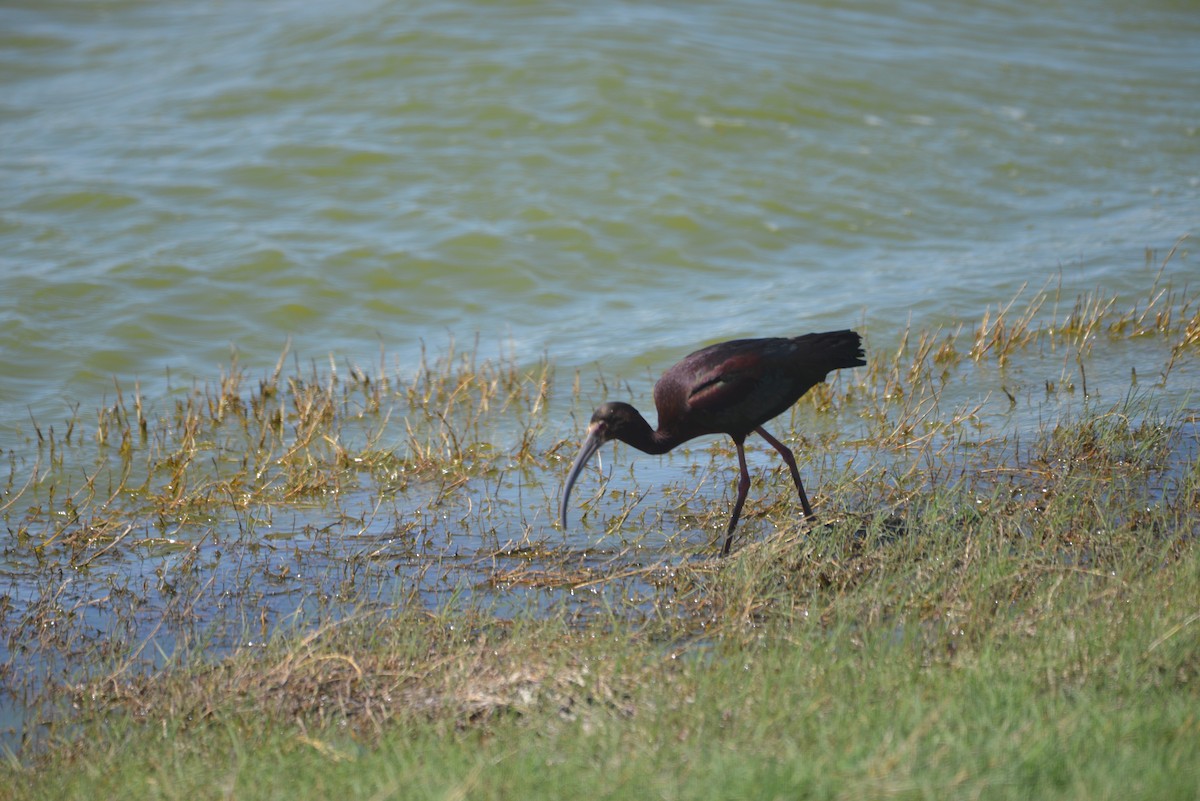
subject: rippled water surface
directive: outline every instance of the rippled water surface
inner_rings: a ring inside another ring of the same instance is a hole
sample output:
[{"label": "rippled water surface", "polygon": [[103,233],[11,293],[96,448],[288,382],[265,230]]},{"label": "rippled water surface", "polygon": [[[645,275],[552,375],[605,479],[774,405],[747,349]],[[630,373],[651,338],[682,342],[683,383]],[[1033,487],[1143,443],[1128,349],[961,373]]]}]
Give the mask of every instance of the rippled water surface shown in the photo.
[{"label": "rippled water surface", "polygon": [[[29,409],[52,421],[68,401],[97,404],[118,377],[152,395],[167,375],[213,377],[234,345],[247,365],[271,365],[289,336],[304,357],[412,361],[422,339],[436,350],[453,337],[509,342],[522,361],[548,356],[566,367],[598,361],[617,374],[656,370],[698,344],[738,335],[779,334],[855,324],[882,346],[911,319],[920,327],[966,318],[1060,272],[1068,293],[1099,287],[1136,297],[1154,276],[1142,263],[1145,247],[1164,252],[1197,223],[1200,165],[1196,104],[1200,93],[1200,12],[1185,2],[682,3],[263,2],[223,3],[39,0],[0,8],[0,436],[10,445],[28,436]],[[1195,271],[1184,253],[1170,269]]]}]

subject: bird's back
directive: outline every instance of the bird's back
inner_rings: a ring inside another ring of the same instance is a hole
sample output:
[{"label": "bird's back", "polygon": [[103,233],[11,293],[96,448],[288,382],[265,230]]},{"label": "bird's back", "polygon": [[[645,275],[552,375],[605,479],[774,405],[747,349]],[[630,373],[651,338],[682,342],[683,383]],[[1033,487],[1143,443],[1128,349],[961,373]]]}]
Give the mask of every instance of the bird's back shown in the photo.
[{"label": "bird's back", "polygon": [[659,428],[672,432],[679,441],[706,434],[725,433],[741,437],[788,409],[810,388],[824,379],[831,370],[864,365],[861,337],[852,330],[808,334],[792,338],[745,339],[720,343],[692,353],[666,372],[653,389],[659,416]]}]

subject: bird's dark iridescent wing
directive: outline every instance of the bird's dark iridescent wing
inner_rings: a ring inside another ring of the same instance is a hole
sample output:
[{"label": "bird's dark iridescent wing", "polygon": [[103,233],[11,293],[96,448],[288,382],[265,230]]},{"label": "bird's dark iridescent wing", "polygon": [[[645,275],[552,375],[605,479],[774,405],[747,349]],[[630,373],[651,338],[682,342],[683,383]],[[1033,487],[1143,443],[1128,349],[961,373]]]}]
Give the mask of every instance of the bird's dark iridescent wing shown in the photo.
[{"label": "bird's dark iridescent wing", "polygon": [[688,390],[687,405],[696,412],[714,412],[735,408],[753,394],[759,382],[758,360],[752,354],[739,354],[730,357],[707,371],[696,376],[696,380]]}]

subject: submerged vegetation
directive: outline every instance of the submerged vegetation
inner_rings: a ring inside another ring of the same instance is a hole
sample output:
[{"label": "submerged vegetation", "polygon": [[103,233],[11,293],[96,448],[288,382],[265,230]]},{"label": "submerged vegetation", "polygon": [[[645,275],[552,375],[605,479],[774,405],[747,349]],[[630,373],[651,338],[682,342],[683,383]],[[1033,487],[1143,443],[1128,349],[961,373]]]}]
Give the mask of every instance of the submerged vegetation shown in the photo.
[{"label": "submerged vegetation", "polygon": [[[17,797],[402,797],[407,798],[616,797],[1193,798],[1200,784],[1200,419],[1186,393],[1158,391],[1194,379],[1200,344],[1200,298],[1151,270],[1153,289],[1129,308],[1100,293],[1064,300],[1052,286],[1021,294],[980,320],[869,343],[868,364],[810,392],[792,412],[792,433],[821,523],[805,526],[775,461],[753,459],[755,481],[732,558],[715,557],[736,471],[728,441],[702,442],[634,470],[628,449],[581,483],[582,533],[566,536],[553,526],[555,497],[580,426],[598,397],[619,391],[601,376],[558,377],[549,359],[526,365],[512,353],[484,359],[479,343],[412,366],[302,365],[285,351],[274,370],[256,379],[234,361],[220,379],[153,399],[122,385],[94,417],[78,413],[64,424],[31,420],[29,454],[10,453],[4,495],[1,703],[16,711],[0,783]],[[1105,354],[1134,349],[1137,367],[1124,372],[1104,368]]]}]

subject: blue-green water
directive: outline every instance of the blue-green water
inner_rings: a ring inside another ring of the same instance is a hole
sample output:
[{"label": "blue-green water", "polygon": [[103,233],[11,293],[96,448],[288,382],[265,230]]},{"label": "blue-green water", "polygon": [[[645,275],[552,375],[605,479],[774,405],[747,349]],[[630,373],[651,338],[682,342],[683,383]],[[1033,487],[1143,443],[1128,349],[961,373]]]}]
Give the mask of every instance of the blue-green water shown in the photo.
[{"label": "blue-green water", "polygon": [[[38,459],[33,424],[60,425],[77,408],[82,419],[137,382],[151,402],[173,387],[216,379],[235,348],[252,373],[272,367],[286,342],[304,360],[363,363],[411,373],[424,346],[435,356],[452,339],[531,363],[546,355],[566,382],[577,366],[627,380],[643,399],[655,374],[698,345],[723,339],[855,326],[880,355],[906,330],[970,325],[1028,285],[1061,285],[1065,305],[1092,289],[1130,304],[1147,296],[1165,254],[1200,223],[1200,10],[1193,2],[915,2],[514,3],[257,0],[251,3],[25,0],[0,6],[0,447],[20,483]],[[321,508],[284,509],[239,540],[240,518],[221,546],[181,525],[160,542],[152,523],[135,521],[145,545],[109,552],[76,575],[41,576],[31,546],[7,544],[0,570],[13,638],[0,643],[0,667],[28,660],[70,676],[70,665],[23,654],[18,622],[37,599],[53,599],[84,643],[140,644],[151,634],[166,652],[179,629],[158,626],[185,600],[202,629],[221,615],[234,634],[303,613],[310,598],[343,599],[317,580],[334,575],[350,552],[377,565],[378,594],[410,578],[428,598],[488,576],[458,536],[477,502],[500,508],[496,544],[550,531],[555,486],[526,487],[503,475],[488,487],[465,489],[452,509],[408,508],[404,497],[381,500],[364,493]],[[1098,346],[1089,377],[1127,387],[1132,365],[1152,376],[1160,367],[1137,341]],[[1189,349],[1161,392],[1176,404],[1200,377]],[[1200,275],[1186,238],[1163,270],[1176,288]],[[1046,376],[1034,371],[1005,386],[1041,416],[1035,396]],[[176,591],[176,567],[199,554],[187,570],[197,584]],[[420,521],[420,548],[402,536],[402,520]],[[146,608],[121,609],[122,598],[149,597]],[[694,472],[718,496],[724,479]],[[646,587],[634,580],[614,592],[634,595]],[[575,436],[572,419],[547,436]],[[404,423],[395,420],[392,442],[404,443]]]},{"label": "blue-green water", "polygon": [[[88,408],[112,393],[114,376],[152,396],[172,376],[212,378],[236,345],[244,365],[272,365],[288,336],[301,356],[377,363],[380,347],[399,365],[413,360],[422,339],[436,351],[451,337],[509,343],[522,361],[545,354],[566,368],[599,361],[613,374],[658,370],[696,345],[734,336],[792,333],[856,324],[882,347],[911,319],[919,327],[975,318],[1029,281],[1035,286],[1060,272],[1068,296],[1093,287],[1139,297],[1154,275],[1142,266],[1145,247],[1164,252],[1200,220],[1200,10],[1187,2],[977,2],[503,3],[262,0],[252,3],[26,1],[0,8],[0,444],[28,438],[30,412],[53,422],[70,401]],[[1185,251],[1170,267],[1185,274],[1196,267]]]}]

